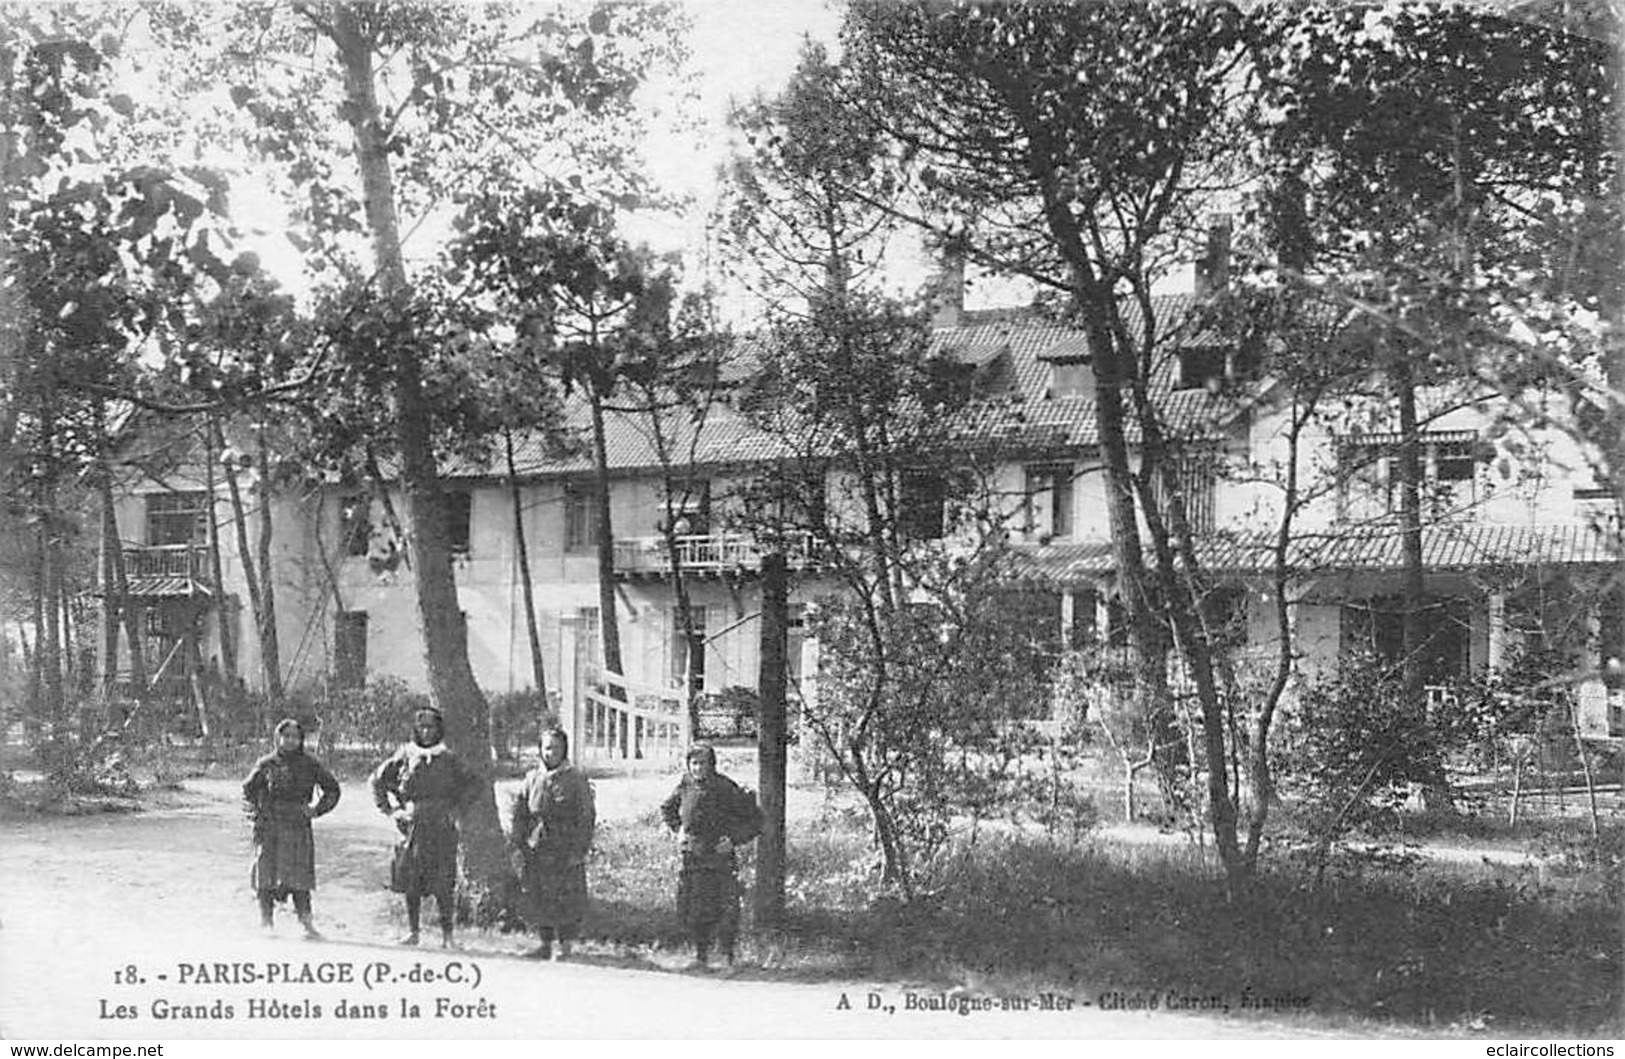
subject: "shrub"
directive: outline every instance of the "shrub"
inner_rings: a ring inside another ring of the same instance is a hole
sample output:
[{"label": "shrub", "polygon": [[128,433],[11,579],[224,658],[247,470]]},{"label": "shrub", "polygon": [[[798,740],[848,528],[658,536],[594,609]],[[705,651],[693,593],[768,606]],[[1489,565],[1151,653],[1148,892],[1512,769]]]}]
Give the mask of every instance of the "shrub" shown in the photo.
[{"label": "shrub", "polygon": [[1033,749],[1029,722],[1048,714],[1055,647],[1036,633],[1032,600],[981,578],[995,569],[974,570],[947,560],[927,602],[871,610],[845,597],[823,601],[812,619],[820,645],[819,695],[807,712],[806,722],[868,807],[883,860],[885,880],[910,898],[947,842],[957,822],[968,816],[974,823],[995,810],[1021,778],[1024,759]]},{"label": "shrub", "polygon": [[71,795],[106,795],[132,798],[140,790],[115,744],[100,741],[84,742],[61,733],[44,741],[36,750],[36,756],[45,774],[47,784],[54,790]]},{"label": "shrub", "polygon": [[538,747],[542,732],[558,723],[556,698],[544,708],[539,693],[534,689],[528,688],[523,690],[489,695],[491,741],[498,758],[506,758],[523,753],[524,749]]},{"label": "shrub", "polygon": [[331,691],[325,701],[325,738],[330,746],[347,746],[385,753],[400,743],[410,731],[414,712],[430,704],[427,694],[411,690],[400,678],[386,676],[372,679],[363,687]]},{"label": "shrub", "polygon": [[1333,849],[1356,831],[1381,836],[1400,830],[1403,809],[1413,787],[1433,783],[1443,774],[1441,729],[1433,724],[1426,711],[1407,701],[1398,669],[1369,656],[1346,657],[1336,675],[1306,685],[1298,708],[1290,716],[1290,740],[1278,774],[1279,789],[1300,799],[1317,878],[1323,879]]},{"label": "shrub", "polygon": [[760,704],[756,689],[741,685],[733,685],[703,699],[699,713],[701,730],[697,736],[701,738],[752,738],[756,737]]}]

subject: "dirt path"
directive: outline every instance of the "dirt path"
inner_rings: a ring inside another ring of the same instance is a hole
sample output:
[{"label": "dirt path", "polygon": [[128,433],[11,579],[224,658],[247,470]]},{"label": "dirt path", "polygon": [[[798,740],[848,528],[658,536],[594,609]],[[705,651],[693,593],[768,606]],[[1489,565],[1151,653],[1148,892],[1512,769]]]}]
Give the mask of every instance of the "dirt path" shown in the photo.
[{"label": "dirt path", "polygon": [[[317,915],[330,940],[320,944],[298,941],[296,924],[281,921],[274,937],[260,934],[247,884],[247,834],[233,782],[197,781],[171,806],[134,814],[0,820],[0,1034],[8,1038],[534,1037],[1255,1037],[1270,1032],[1265,1025],[1158,1012],[1102,1011],[1094,997],[1043,998],[954,995],[892,983],[782,981],[747,967],[730,977],[631,967],[609,961],[539,964],[519,959],[519,937],[469,932],[460,952],[403,949],[387,943],[400,929],[383,885],[392,831],[357,784],[347,784],[339,809],[319,823]],[[646,812],[666,780],[598,784],[605,818],[635,818]],[[352,1018],[342,1005],[364,1005],[372,1017]]]}]

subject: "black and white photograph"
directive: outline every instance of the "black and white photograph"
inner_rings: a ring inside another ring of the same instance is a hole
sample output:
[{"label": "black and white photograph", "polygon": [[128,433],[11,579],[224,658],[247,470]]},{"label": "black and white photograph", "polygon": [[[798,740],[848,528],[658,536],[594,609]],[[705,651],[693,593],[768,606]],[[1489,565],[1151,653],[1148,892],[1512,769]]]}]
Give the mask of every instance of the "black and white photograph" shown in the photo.
[{"label": "black and white photograph", "polygon": [[332,1042],[379,1055],[393,1042],[612,1040],[1448,1041],[1491,1056],[1609,1056],[1625,1034],[1625,13],[1621,0],[514,0],[111,0],[0,3],[0,1038],[156,1058],[165,1042]]}]

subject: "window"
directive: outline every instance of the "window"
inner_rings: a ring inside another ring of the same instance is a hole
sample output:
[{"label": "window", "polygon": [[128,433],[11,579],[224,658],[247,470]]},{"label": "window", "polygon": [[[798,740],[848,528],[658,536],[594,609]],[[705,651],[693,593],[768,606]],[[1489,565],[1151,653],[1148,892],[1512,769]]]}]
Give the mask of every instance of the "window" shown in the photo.
[{"label": "window", "polygon": [[[1179,496],[1183,502],[1186,518],[1193,533],[1212,532],[1215,522],[1216,455],[1210,453],[1191,453],[1170,457],[1168,473],[1177,483]],[[1164,513],[1170,510],[1172,497],[1163,476],[1159,475],[1155,480],[1155,493],[1158,509]]]},{"label": "window", "polygon": [[159,606],[147,607],[143,612],[145,616],[145,635],[150,638],[169,640],[174,638],[174,622],[171,614],[166,608]]},{"label": "window", "polygon": [[[1420,617],[1422,641],[1416,654],[1426,683],[1437,684],[1466,675],[1469,669],[1470,617],[1464,604],[1453,600],[1431,600],[1424,603]],[[1375,599],[1346,605],[1342,608],[1342,637],[1344,652],[1365,651],[1396,666],[1404,660],[1404,606],[1398,599]]]},{"label": "window", "polygon": [[371,531],[369,498],[363,494],[347,496],[341,500],[339,512],[339,534],[344,556],[351,557],[368,555]]},{"label": "window", "polygon": [[565,538],[565,551],[579,551],[591,549],[597,545],[597,514],[595,508],[595,491],[586,486],[567,482],[564,489]]},{"label": "window", "polygon": [[595,680],[603,665],[600,614],[598,607],[581,607],[576,610],[576,663],[579,671],[589,681]]},{"label": "window", "polygon": [[1256,373],[1258,357],[1255,351],[1241,348],[1218,346],[1194,346],[1180,348],[1177,353],[1179,370],[1177,388],[1182,390],[1205,389],[1216,392],[1227,382],[1250,377]]},{"label": "window", "polygon": [[670,657],[671,661],[671,683],[681,685],[686,673],[690,694],[699,693],[705,690],[707,608],[699,605],[690,605],[690,614],[693,630],[693,638],[686,641],[678,611],[674,608],[670,611],[672,633]]},{"label": "window", "polygon": [[1369,503],[1383,511],[1391,510],[1395,507],[1390,486],[1391,474],[1392,445],[1381,441],[1362,439],[1344,439],[1339,442],[1337,457],[1340,498],[1346,516],[1356,504]]},{"label": "window", "polygon": [[471,542],[472,493],[466,490],[451,490],[444,493],[448,545],[453,555],[465,557],[470,554]]},{"label": "window", "polygon": [[1070,537],[1073,531],[1073,468],[1071,464],[1047,464],[1026,466],[1023,502],[1023,518],[1026,532],[1041,539],[1053,537]]},{"label": "window", "polygon": [[340,611],[335,616],[332,682],[335,689],[356,689],[364,686],[367,663],[368,612],[364,611]]},{"label": "window", "polygon": [[1101,630],[1097,629],[1097,608],[1099,601],[1099,593],[1093,588],[1086,587],[1070,590],[1072,598],[1072,623],[1065,631],[1067,648],[1076,649],[1096,642]]},{"label": "window", "polygon": [[1625,689],[1625,586],[1617,582],[1603,596],[1598,607],[1598,632],[1599,662],[1604,681],[1609,687],[1617,692]]},{"label": "window", "polygon": [[1111,596],[1107,603],[1107,616],[1106,644],[1112,648],[1126,648],[1131,644],[1130,616],[1127,608],[1119,596]]},{"label": "window", "polygon": [[1178,389],[1200,389],[1209,388],[1222,384],[1226,377],[1226,350],[1216,347],[1188,347],[1178,350],[1179,366]]},{"label": "window", "polygon": [[786,670],[788,683],[793,687],[800,683],[802,654],[807,635],[806,626],[806,609],[804,604],[791,603],[787,605]]},{"label": "window", "polygon": [[1103,594],[1101,590],[1092,587],[1073,590],[1073,618],[1066,642],[1069,649],[1090,646],[1118,649],[1130,647],[1131,632],[1127,607],[1117,595]]},{"label": "window", "polygon": [[[1425,516],[1433,518],[1447,517],[1474,503],[1477,472],[1476,435],[1472,432],[1425,432],[1419,435],[1422,497]],[[1398,461],[1401,438],[1399,434],[1387,433],[1340,439],[1338,450],[1339,488],[1346,515],[1359,504],[1370,504],[1383,513],[1396,511],[1400,506]]]},{"label": "window", "polygon": [[1434,444],[1431,452],[1433,476],[1439,482],[1473,482],[1476,470],[1472,443],[1467,441],[1441,441]]},{"label": "window", "polygon": [[957,407],[972,398],[976,382],[976,365],[957,360],[953,357],[940,355],[928,359],[924,365],[926,376],[926,400],[933,406]]},{"label": "window", "polygon": [[899,528],[906,539],[917,541],[941,539],[945,534],[947,483],[941,475],[923,471],[903,471],[899,492]]},{"label": "window", "polygon": [[[674,515],[674,531],[677,536],[703,536],[710,533],[710,481],[687,482],[686,488],[679,488],[671,498],[667,509]],[[657,529],[663,531],[663,525],[657,525]],[[665,514],[662,510],[662,523]]]},{"label": "window", "polygon": [[1087,361],[1059,361],[1052,364],[1051,393],[1054,397],[1086,396],[1093,392],[1093,382],[1092,369]]},{"label": "window", "polygon": [[788,517],[785,521],[790,525],[799,525],[816,533],[824,531],[828,524],[828,486],[825,468],[821,465],[816,464],[795,472],[794,494],[784,509]]},{"label": "window", "polygon": [[191,492],[170,492],[149,494],[146,499],[147,543],[154,546],[201,544],[206,542],[208,530],[207,518],[209,513],[206,494],[201,491]]},{"label": "window", "polygon": [[1244,647],[1248,639],[1248,623],[1246,591],[1239,585],[1221,585],[1209,591],[1201,600],[1202,615],[1213,645],[1220,648],[1237,649]]}]

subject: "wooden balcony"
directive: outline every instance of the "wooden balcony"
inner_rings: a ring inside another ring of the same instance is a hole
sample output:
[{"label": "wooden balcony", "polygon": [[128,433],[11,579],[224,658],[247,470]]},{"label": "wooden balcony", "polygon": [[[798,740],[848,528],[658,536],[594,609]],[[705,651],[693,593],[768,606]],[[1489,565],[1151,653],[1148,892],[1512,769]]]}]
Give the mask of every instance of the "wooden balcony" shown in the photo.
[{"label": "wooden balcony", "polygon": [[[675,540],[675,563],[687,575],[703,577],[754,576],[760,572],[762,551],[754,538],[741,534],[679,535]],[[624,579],[656,579],[671,576],[674,568],[673,557],[664,537],[652,537],[622,539],[615,541],[615,575]],[[810,535],[801,535],[789,550],[788,562],[793,569],[809,566],[812,551]]]},{"label": "wooden balcony", "polygon": [[122,548],[126,579],[131,597],[179,597],[211,595],[212,576],[207,546],[191,544],[143,546],[125,544]]}]

